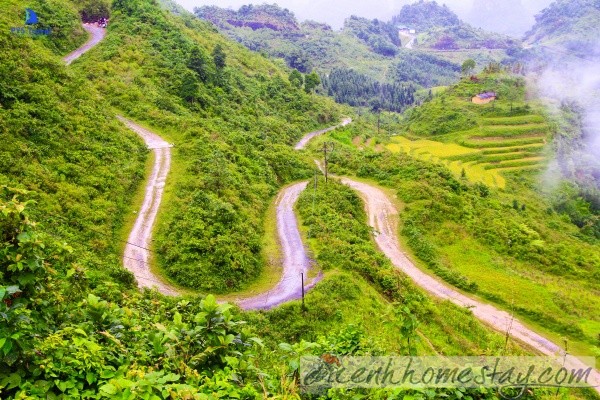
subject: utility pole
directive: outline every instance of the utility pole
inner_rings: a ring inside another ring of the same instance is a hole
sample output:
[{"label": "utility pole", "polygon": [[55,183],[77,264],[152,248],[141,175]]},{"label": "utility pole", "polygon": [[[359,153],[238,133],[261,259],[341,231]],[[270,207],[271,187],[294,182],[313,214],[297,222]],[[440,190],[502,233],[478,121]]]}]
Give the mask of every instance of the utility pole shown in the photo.
[{"label": "utility pole", "polygon": [[305,298],[304,281],[304,274],[302,271],[301,275],[302,293],[302,310],[305,310]]},{"label": "utility pole", "polygon": [[324,164],[324,168],[325,182],[328,183],[328,159],[327,152],[331,153],[334,149],[334,144],[330,142],[324,142],[323,144]]}]

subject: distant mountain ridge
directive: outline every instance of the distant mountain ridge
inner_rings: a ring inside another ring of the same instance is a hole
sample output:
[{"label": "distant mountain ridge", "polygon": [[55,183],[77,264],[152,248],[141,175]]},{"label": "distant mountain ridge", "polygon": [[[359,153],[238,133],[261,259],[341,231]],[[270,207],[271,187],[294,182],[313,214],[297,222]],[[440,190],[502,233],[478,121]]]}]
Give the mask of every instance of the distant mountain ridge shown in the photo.
[{"label": "distant mountain ridge", "polygon": [[459,17],[445,5],[439,6],[436,1],[426,0],[421,0],[413,4],[403,6],[398,15],[392,17],[392,23],[396,25],[404,25],[422,31],[438,27],[456,26],[461,24]]},{"label": "distant mountain ridge", "polygon": [[222,28],[227,24],[236,27],[248,27],[254,30],[261,29],[269,29],[277,31],[300,31],[300,25],[292,12],[285,8],[281,8],[274,4],[272,5],[265,4],[256,6],[249,4],[241,7],[236,11],[215,6],[205,6],[194,9],[195,14],[201,18],[209,21]]},{"label": "distant mountain ridge", "polygon": [[419,47],[448,51],[463,49],[507,49],[518,45],[517,41],[506,36],[476,28],[464,22],[451,10],[445,5],[439,5],[436,1],[428,0],[421,0],[413,4],[403,6],[398,15],[392,17],[392,23],[399,28],[405,27],[417,30]]}]

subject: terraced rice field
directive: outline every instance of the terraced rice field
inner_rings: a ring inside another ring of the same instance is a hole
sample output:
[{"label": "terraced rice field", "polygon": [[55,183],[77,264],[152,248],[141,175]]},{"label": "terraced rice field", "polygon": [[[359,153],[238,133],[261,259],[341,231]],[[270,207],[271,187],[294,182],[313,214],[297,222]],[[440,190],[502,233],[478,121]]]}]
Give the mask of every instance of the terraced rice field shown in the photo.
[{"label": "terraced rice field", "polygon": [[404,152],[424,160],[443,163],[453,172],[459,176],[464,172],[469,180],[475,182],[481,182],[494,187],[505,188],[506,180],[502,173],[519,171],[538,170],[544,166],[546,159],[542,153],[550,130],[542,115],[527,115],[527,116],[482,118],[479,127],[466,131],[452,133],[440,138],[444,141],[422,140],[410,140],[404,137],[394,137],[387,147],[392,152]]}]

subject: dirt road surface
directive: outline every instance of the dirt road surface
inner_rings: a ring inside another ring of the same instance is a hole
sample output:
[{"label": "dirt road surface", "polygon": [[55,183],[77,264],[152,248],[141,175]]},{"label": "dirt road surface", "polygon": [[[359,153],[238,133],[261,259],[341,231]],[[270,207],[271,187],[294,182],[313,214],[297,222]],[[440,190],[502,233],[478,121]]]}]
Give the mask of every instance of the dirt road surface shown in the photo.
[{"label": "dirt road surface", "polygon": [[300,150],[304,149],[311,139],[315,137],[323,134],[333,130],[339,127],[346,126],[352,122],[352,118],[345,118],[339,125],[318,131],[308,133],[299,141],[295,147],[295,150]]},{"label": "dirt road surface", "polygon": [[150,256],[148,249],[151,244],[152,231],[161,201],[167,176],[170,168],[171,154],[170,149],[171,145],[157,135],[122,117],[118,116],[117,118],[143,139],[146,144],[154,153],[155,159],[153,169],[146,186],[142,207],[138,213],[134,226],[128,238],[123,257],[124,266],[134,274],[140,288],[155,288],[162,293],[168,295],[178,295],[177,291],[151,272],[149,264]]},{"label": "dirt road surface", "polygon": [[[448,300],[461,307],[469,308],[477,318],[498,331],[504,333],[508,331],[512,337],[545,355],[552,356],[565,354],[559,346],[526,327],[507,312],[498,309],[493,306],[474,300],[466,296],[425,273],[415,266],[400,249],[397,233],[398,219],[398,213],[394,205],[383,191],[364,183],[355,181],[348,178],[342,178],[341,182],[357,191],[364,200],[369,222],[375,231],[375,241],[383,253],[392,261],[393,265],[409,276],[413,281],[433,295],[444,300]],[[567,356],[565,365],[569,368],[587,368],[583,362],[572,356]],[[596,369],[591,375],[599,385],[600,383],[600,375]],[[600,389],[596,389],[600,394]]]},{"label": "dirt road surface", "polygon": [[99,43],[104,37],[106,33],[106,29],[98,27],[96,24],[83,24],[84,29],[90,34],[90,39],[81,47],[64,57],[63,60],[67,65],[71,64],[74,60],[78,58],[83,54],[88,51]]},{"label": "dirt road surface", "polygon": [[[283,189],[276,200],[277,221],[278,235],[283,256],[283,268],[282,275],[278,284],[270,290],[254,297],[241,300],[237,302],[240,307],[247,310],[254,309],[269,309],[291,300],[300,299],[302,294],[302,282],[301,273],[303,273],[307,282],[307,275],[312,263],[308,257],[299,232],[297,219],[294,212],[294,206],[302,192],[309,182],[301,182]],[[305,286],[305,290],[312,288],[321,278],[317,277],[310,284]]]}]

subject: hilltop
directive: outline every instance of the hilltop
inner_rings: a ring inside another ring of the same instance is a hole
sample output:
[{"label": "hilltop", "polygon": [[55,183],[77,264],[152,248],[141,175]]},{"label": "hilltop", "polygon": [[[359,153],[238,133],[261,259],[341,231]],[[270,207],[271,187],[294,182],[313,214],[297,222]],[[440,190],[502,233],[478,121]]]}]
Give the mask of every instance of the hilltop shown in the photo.
[{"label": "hilltop", "polygon": [[479,28],[475,28],[460,20],[458,16],[445,5],[440,5],[435,1],[421,0],[413,4],[403,6],[398,15],[392,17],[392,24],[399,28],[407,27],[414,30],[417,36],[416,47],[422,49],[429,49],[441,51],[454,51],[463,49],[507,49],[518,46],[518,41],[496,33],[492,33]]},{"label": "hilltop", "polygon": [[235,27],[248,28],[253,30],[262,29],[267,29],[290,32],[299,31],[299,24],[294,15],[289,10],[280,8],[276,5],[269,5],[265,4],[257,6],[251,5],[243,6],[237,11],[221,8],[214,6],[206,6],[196,9],[196,15],[201,18],[208,20],[222,27],[228,24]]},{"label": "hilltop", "polygon": [[461,22],[456,14],[448,8],[445,4],[441,6],[435,1],[425,0],[420,0],[412,4],[403,6],[399,14],[392,18],[392,23],[398,25],[403,25],[411,27],[419,31],[425,31],[433,28],[444,27],[458,26]]}]

